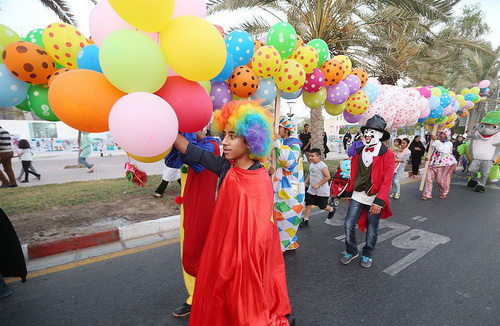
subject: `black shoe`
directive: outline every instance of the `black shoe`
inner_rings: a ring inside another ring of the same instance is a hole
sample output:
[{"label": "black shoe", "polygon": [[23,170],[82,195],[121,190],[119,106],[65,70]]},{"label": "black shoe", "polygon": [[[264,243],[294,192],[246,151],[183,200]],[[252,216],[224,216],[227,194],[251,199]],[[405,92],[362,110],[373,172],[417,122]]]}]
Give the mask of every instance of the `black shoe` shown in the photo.
[{"label": "black shoe", "polygon": [[476,180],[470,179],[467,184],[467,186],[473,188],[477,186],[478,182]]},{"label": "black shoe", "polygon": [[334,218],[333,217],[336,211],[336,207],[335,209],[334,207],[332,211],[328,213],[327,218],[328,219]]},{"label": "black shoe", "polygon": [[41,178],[41,174],[39,174],[36,176],[39,181]]},{"label": "black shoe", "polygon": [[485,193],[485,187],[481,185],[478,184],[475,188],[474,190],[477,192],[483,193],[484,191]]},{"label": "black shoe", "polygon": [[308,227],[309,225],[309,221],[308,219],[304,219],[300,222],[299,227],[299,228]]},{"label": "black shoe", "polygon": [[184,303],[184,304],[174,309],[173,314],[176,317],[183,317],[189,315],[191,310],[191,305],[186,303]]},{"label": "black shoe", "polygon": [[295,318],[293,316],[289,315],[286,316],[286,317],[290,325],[291,326],[295,326]]},{"label": "black shoe", "polygon": [[19,183],[27,183],[30,181],[26,180],[24,180]]}]

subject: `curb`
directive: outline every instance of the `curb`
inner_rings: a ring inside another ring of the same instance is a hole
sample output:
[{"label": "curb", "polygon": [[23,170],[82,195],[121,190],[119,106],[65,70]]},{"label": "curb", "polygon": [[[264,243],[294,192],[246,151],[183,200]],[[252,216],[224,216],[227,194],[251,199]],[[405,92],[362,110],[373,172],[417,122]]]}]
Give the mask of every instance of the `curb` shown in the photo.
[{"label": "curb", "polygon": [[115,242],[129,240],[162,233],[169,232],[174,236],[174,231],[180,229],[180,215],[175,215],[154,220],[141,222],[125,226],[119,227],[109,230],[92,234],[79,236],[75,236],[63,239],[52,241],[48,241],[30,245],[28,244],[22,244],[22,249],[26,260],[31,260],[92,247]]}]

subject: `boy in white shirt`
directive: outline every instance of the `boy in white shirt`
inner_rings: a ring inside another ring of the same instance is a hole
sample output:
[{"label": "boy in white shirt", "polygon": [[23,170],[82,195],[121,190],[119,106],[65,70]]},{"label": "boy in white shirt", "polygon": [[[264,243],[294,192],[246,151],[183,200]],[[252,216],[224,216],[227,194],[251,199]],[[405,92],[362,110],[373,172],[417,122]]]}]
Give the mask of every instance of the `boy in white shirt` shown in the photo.
[{"label": "boy in white shirt", "polygon": [[328,205],[328,201],[330,194],[330,189],[328,181],[330,180],[330,174],[327,166],[321,159],[321,150],[317,148],[312,148],[309,153],[309,159],[310,163],[309,170],[309,174],[305,182],[307,185],[309,182],[309,187],[306,193],[305,202],[306,207],[304,217],[299,226],[300,228],[304,227],[308,227],[310,213],[313,206],[317,206],[321,209],[327,211],[329,220],[333,216],[335,212],[334,208]]}]

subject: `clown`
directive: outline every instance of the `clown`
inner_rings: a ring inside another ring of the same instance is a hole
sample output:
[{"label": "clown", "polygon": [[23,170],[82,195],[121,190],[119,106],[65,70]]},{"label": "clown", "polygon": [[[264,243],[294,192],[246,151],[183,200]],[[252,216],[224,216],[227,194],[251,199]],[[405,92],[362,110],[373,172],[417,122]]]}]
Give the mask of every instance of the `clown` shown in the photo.
[{"label": "clown", "polygon": [[301,219],[305,194],[303,167],[301,157],[301,141],[291,136],[293,125],[287,118],[282,117],[279,122],[279,138],[274,143],[277,159],[277,167],[273,182],[274,190],[274,215],[276,219],[280,234],[281,248],[283,252],[290,250],[295,250],[298,246],[296,233]]},{"label": "clown", "polygon": [[395,164],[395,157],[393,152],[385,146],[382,142],[390,138],[390,134],[385,130],[386,122],[381,116],[376,115],[367,121],[366,125],[360,128],[364,136],[363,146],[358,148],[352,159],[350,179],[344,196],[348,198],[349,206],[345,221],[346,243],[346,253],[340,260],[342,264],[347,265],[355,258],[359,256],[355,232],[356,222],[363,233],[366,229],[366,244],[363,248],[361,266],[366,268],[371,267],[373,253],[376,245],[378,233],[378,227],[380,219],[392,216],[390,208],[388,195],[391,187]]},{"label": "clown", "polygon": [[479,192],[484,192],[486,183],[491,170],[500,153],[500,111],[491,111],[485,116],[481,122],[475,129],[472,135],[468,137],[471,141],[470,146],[466,152],[471,159],[469,170],[471,177],[467,185]]}]

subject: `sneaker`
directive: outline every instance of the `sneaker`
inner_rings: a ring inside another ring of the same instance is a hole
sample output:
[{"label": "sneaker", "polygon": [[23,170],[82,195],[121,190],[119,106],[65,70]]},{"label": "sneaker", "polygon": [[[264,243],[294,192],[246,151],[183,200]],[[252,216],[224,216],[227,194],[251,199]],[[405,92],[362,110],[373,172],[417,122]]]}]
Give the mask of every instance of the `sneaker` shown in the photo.
[{"label": "sneaker", "polygon": [[36,176],[38,180],[41,180],[41,174],[39,174]]},{"label": "sneaker", "polygon": [[183,317],[189,315],[191,310],[191,305],[186,303],[184,303],[184,304],[174,309],[173,314],[176,317]]},{"label": "sneaker", "polygon": [[308,227],[309,225],[309,221],[308,219],[304,219],[300,222],[299,227],[299,228]]},{"label": "sneaker", "polygon": [[26,180],[24,180],[19,183],[27,183],[30,181]]},{"label": "sneaker", "polygon": [[12,296],[12,292],[8,286],[5,290],[0,293],[0,299],[6,298],[10,296],[11,294]]},{"label": "sneaker", "polygon": [[389,196],[389,198],[394,198],[395,197],[395,193],[391,193]]},{"label": "sneaker", "polygon": [[400,194],[398,193],[394,195],[394,199],[400,199]]},{"label": "sneaker", "polygon": [[355,255],[353,255],[346,253],[345,255],[341,257],[340,262],[345,265],[349,264],[351,261],[359,256],[359,253]]},{"label": "sneaker", "polygon": [[361,267],[367,268],[371,267],[372,263],[372,259],[368,257],[364,256],[362,256],[361,264],[360,262]]},{"label": "sneaker", "polygon": [[476,180],[470,179],[467,184],[467,186],[471,188],[475,188],[477,186],[478,182]]},{"label": "sneaker", "polygon": [[335,209],[334,207],[332,211],[328,213],[327,218],[328,219],[334,218],[333,217],[336,211],[336,207]]}]

